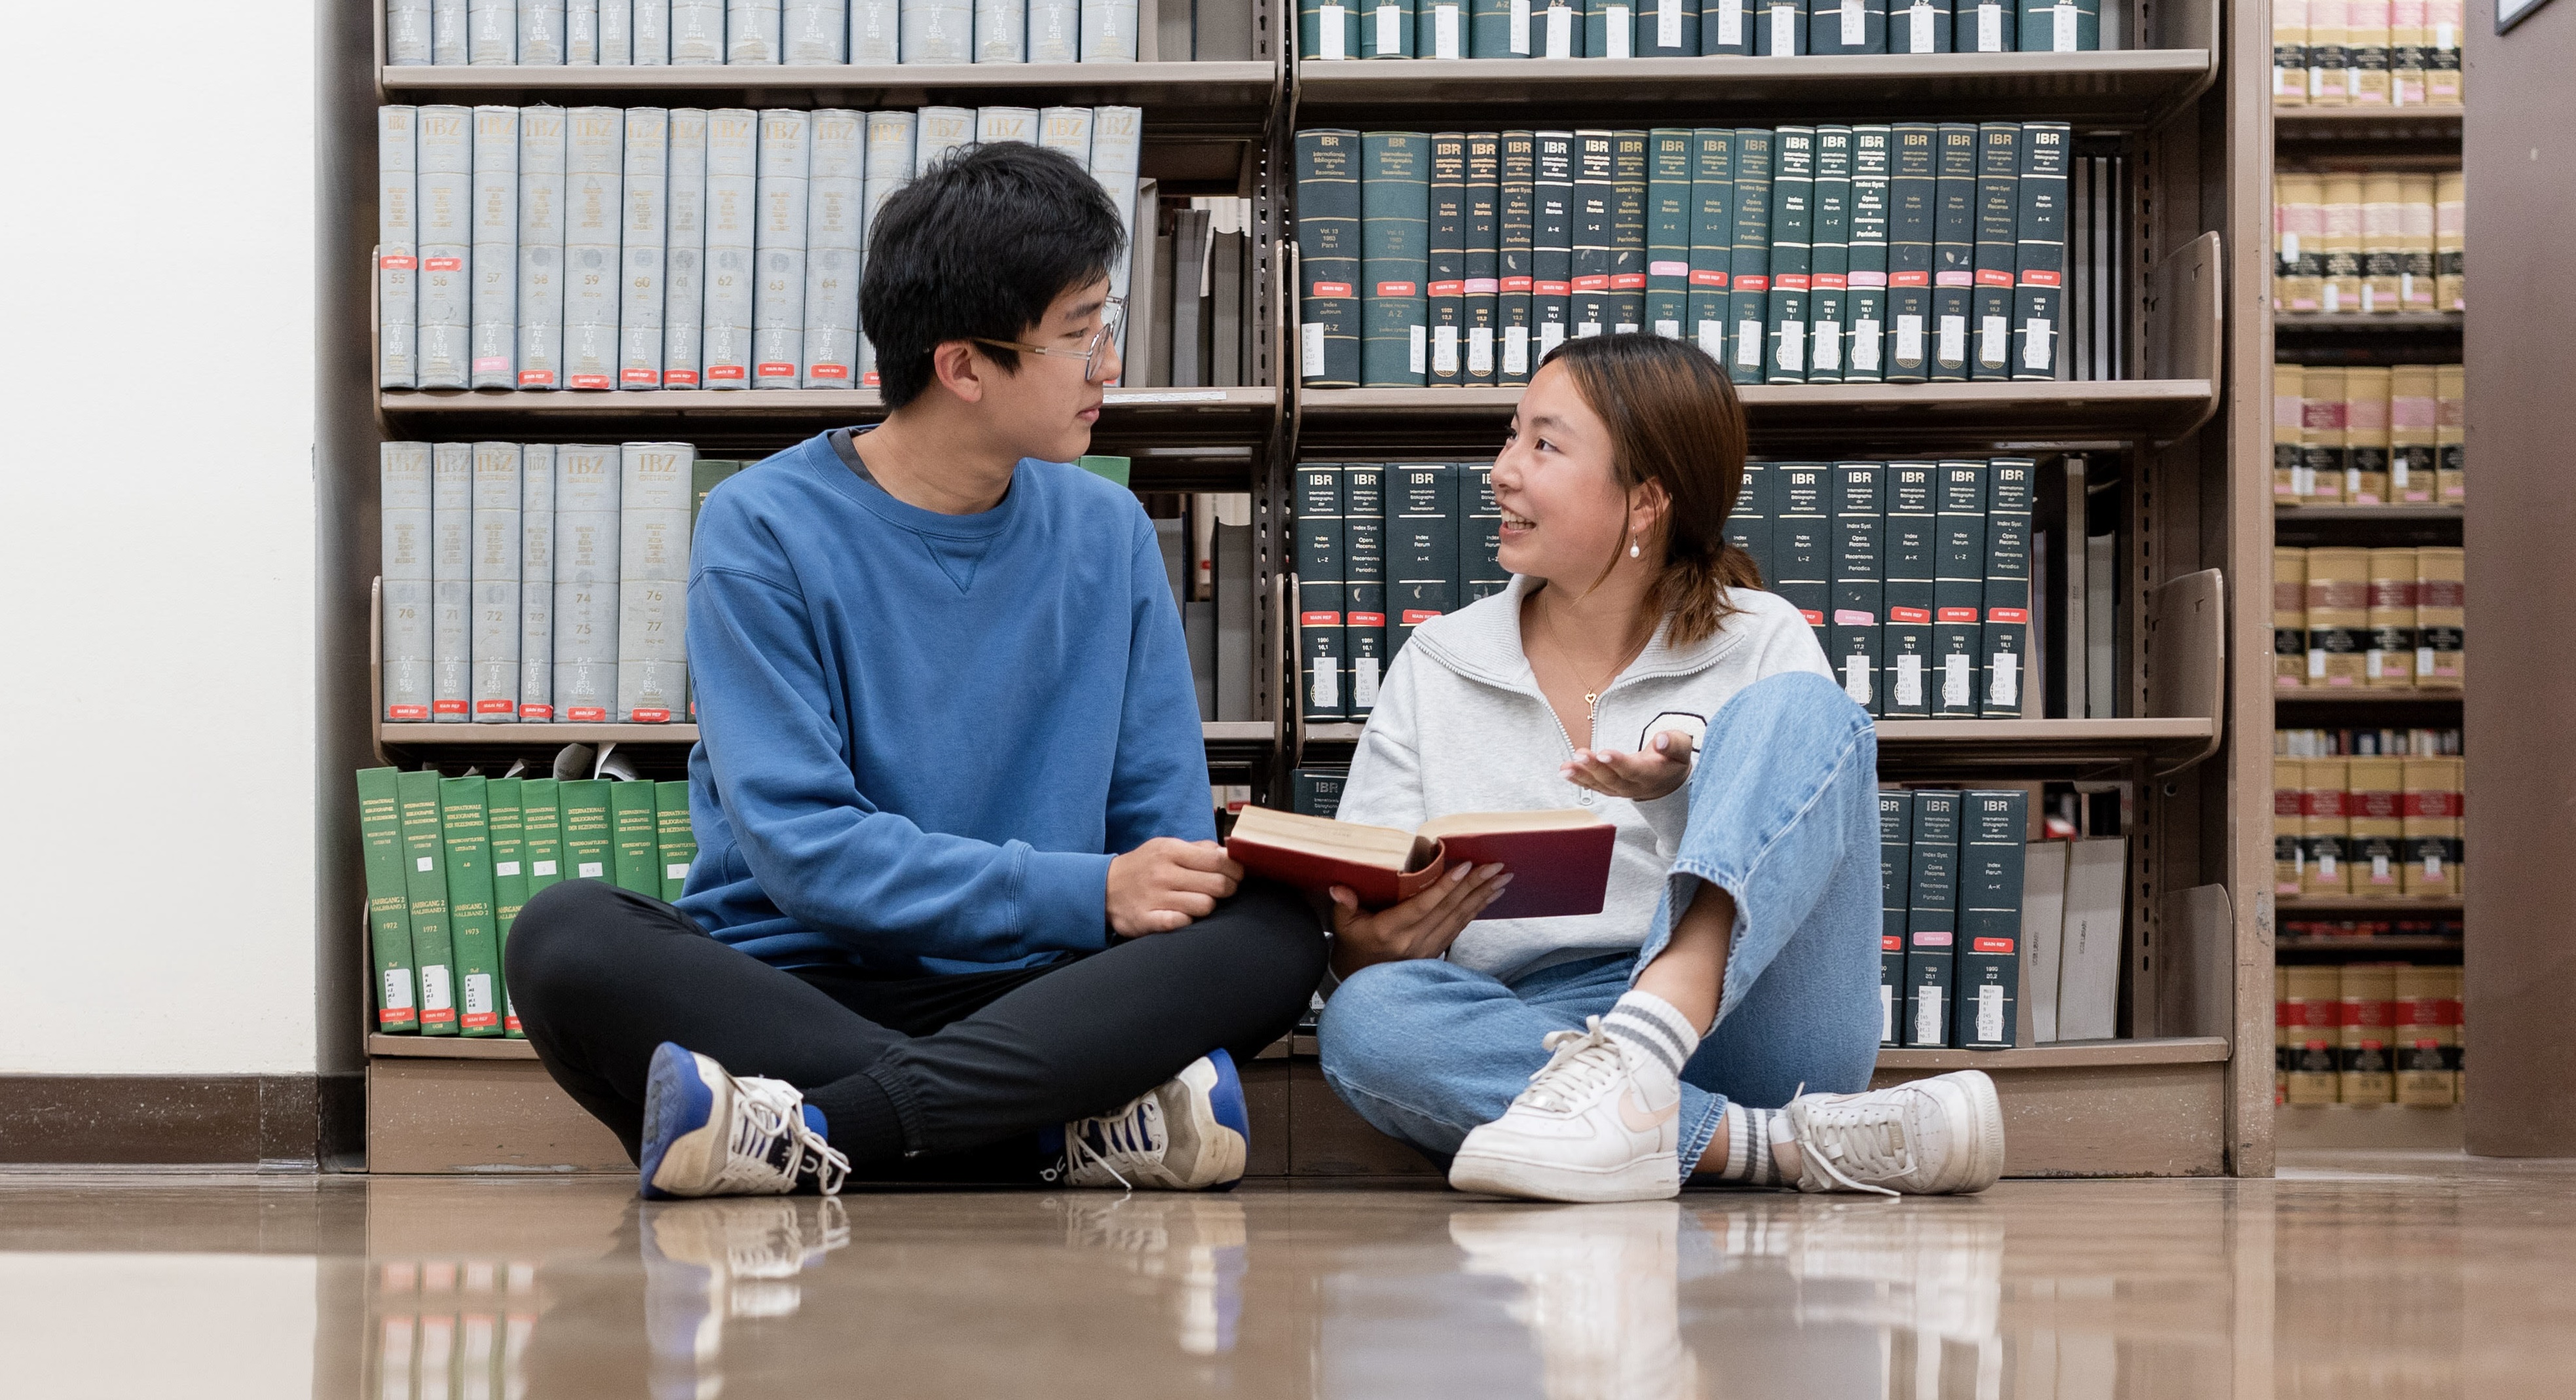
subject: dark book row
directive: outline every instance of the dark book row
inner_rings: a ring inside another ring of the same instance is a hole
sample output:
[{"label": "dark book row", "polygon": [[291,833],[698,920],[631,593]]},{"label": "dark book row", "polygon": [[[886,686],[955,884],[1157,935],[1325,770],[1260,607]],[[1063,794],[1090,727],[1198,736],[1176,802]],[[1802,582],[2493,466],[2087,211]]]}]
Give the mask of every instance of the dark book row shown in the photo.
[{"label": "dark book row", "polygon": [[2095,51],[2101,47],[2099,0],[1989,0],[1954,4],[1952,0],[1575,0],[1397,0],[1374,4],[1300,0],[1298,54],[1305,60],[1657,58],[1729,55],[1772,56]]}]

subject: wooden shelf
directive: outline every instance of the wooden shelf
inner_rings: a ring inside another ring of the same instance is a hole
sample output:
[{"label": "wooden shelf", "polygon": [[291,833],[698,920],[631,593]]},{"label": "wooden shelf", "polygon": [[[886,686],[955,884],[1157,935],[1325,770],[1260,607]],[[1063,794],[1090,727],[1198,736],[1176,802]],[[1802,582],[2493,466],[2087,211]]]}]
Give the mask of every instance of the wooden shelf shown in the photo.
[{"label": "wooden shelf", "polygon": [[[597,435],[611,440],[648,431],[685,435],[705,449],[732,441],[782,446],[825,429],[881,418],[884,409],[877,390],[641,390],[637,391],[382,390],[378,404],[387,421],[401,431],[452,438],[481,432],[563,438]],[[1109,452],[1126,445],[1266,442],[1281,402],[1274,388],[1188,389],[1109,389],[1093,450]]]},{"label": "wooden shelf", "polygon": [[468,1060],[537,1060],[538,1056],[531,1043],[524,1039],[488,1038],[375,1033],[366,1036],[366,1050],[370,1056],[428,1059]]},{"label": "wooden shelf", "polygon": [[[2167,719],[2059,720],[1882,719],[1876,722],[1881,762],[1915,772],[1934,770],[2053,769],[2094,764],[2187,757],[2200,751],[2217,732],[2216,720],[2188,717]],[[1361,724],[1308,724],[1304,735],[1309,746],[1356,743],[1364,728]]]},{"label": "wooden shelf", "polygon": [[2275,525],[2307,521],[2330,522],[2365,521],[2400,522],[2459,522],[2465,519],[2464,508],[2457,506],[2373,506],[2366,505],[2295,506],[2275,504]]},{"label": "wooden shelf", "polygon": [[2411,914],[2458,914],[2463,908],[2463,901],[2456,896],[2427,899],[2382,899],[2345,896],[2302,896],[2277,897],[2275,907],[2279,916],[2336,914],[2345,915],[2386,914],[2393,916]]},{"label": "wooden shelf", "polygon": [[2282,937],[2275,944],[2277,952],[2293,954],[2325,954],[2366,959],[2426,953],[2460,953],[2464,947],[2462,937],[2434,935],[2388,935],[2384,936],[2306,936]]},{"label": "wooden shelf", "polygon": [[947,103],[976,106],[1019,95],[1051,105],[1125,105],[1146,107],[1158,135],[1177,122],[1187,128],[1235,127],[1250,135],[1260,130],[1274,102],[1279,76],[1272,61],[1114,63],[1110,64],[518,66],[405,65],[380,67],[377,84],[386,101],[409,102],[450,97],[463,102],[553,100],[601,105],[673,105],[683,97],[705,105],[901,108]]},{"label": "wooden shelf", "polygon": [[[2208,418],[2216,403],[2211,380],[2182,379],[2087,382],[2010,382],[1907,384],[1752,385],[1737,388],[1758,443],[1809,440],[1832,442],[1845,454],[1885,442],[1911,445],[2171,440]],[[1303,389],[1298,398],[1301,443],[1321,448],[1345,444],[1383,449],[1409,442],[1439,443],[1495,438],[1518,403],[1517,387]]]},{"label": "wooden shelf", "polygon": [[1410,119],[1457,121],[1439,114],[1467,108],[1488,122],[1497,103],[1531,110],[1524,123],[1557,114],[1597,124],[1624,115],[1671,125],[1722,115],[1793,121],[1804,116],[1854,121],[1875,114],[1917,119],[1955,116],[2061,118],[2087,130],[2146,126],[2208,85],[2215,69],[2210,51],[2194,48],[2105,52],[1764,57],[1730,56],[1615,59],[1480,59],[1437,61],[1301,61],[1297,66],[1297,116],[1301,125],[1357,125]]},{"label": "wooden shelf", "polygon": [[2298,689],[2275,689],[2274,696],[2276,705],[2305,706],[2333,706],[2350,705],[2373,706],[2456,706],[2462,703],[2464,692],[2458,689],[2324,689],[2302,688]]},{"label": "wooden shelf", "polygon": [[2438,332],[2462,333],[2465,326],[2465,312],[2389,313],[2297,313],[2275,312],[2272,319],[2276,335],[2301,332],[2358,332],[2381,331],[2417,333]]},{"label": "wooden shelf", "polygon": [[[2462,138],[2464,107],[2398,108],[2275,107],[2272,112],[2276,144],[2298,146],[2409,146],[2446,145],[2456,150]],[[2316,154],[2346,154],[2345,150],[2319,150]]]},{"label": "wooden shelf", "polygon": [[[473,724],[380,723],[375,727],[378,744],[391,747],[471,747],[528,746],[551,747],[577,743],[590,744],[690,745],[696,743],[700,732],[695,724],[577,724],[567,723]],[[1268,722],[1203,722],[1203,741],[1210,745],[1266,745],[1276,741],[1276,728]]]},{"label": "wooden shelf", "polygon": [[1877,1060],[1877,1069],[1944,1071],[1967,1069],[1998,1071],[2077,1068],[2101,1068],[2222,1062],[2230,1057],[2227,1039],[2213,1036],[2126,1040],[2074,1041],[1995,1051],[1948,1049],[1880,1049]]}]

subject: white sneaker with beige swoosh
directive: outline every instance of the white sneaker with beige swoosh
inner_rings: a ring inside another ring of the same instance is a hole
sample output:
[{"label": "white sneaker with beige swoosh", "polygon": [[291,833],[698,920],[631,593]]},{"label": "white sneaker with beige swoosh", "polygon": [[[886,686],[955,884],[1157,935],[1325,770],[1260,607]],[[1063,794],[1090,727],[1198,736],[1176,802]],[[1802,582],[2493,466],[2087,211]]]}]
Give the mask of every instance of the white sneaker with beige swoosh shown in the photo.
[{"label": "white sneaker with beige swoosh", "polygon": [[1543,1043],[1553,1056],[1501,1117],[1470,1132],[1453,1160],[1448,1179],[1456,1189],[1543,1200],[1593,1202],[1666,1199],[1678,1195],[1678,1079],[1659,1059],[1630,1047],[1605,1032],[1597,1015],[1584,1030],[1551,1032]]}]

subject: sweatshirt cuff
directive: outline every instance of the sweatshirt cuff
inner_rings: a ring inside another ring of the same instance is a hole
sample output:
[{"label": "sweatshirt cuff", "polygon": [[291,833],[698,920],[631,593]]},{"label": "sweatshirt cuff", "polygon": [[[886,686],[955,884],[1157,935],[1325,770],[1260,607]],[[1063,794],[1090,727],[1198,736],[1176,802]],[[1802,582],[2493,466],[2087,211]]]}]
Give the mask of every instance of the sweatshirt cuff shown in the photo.
[{"label": "sweatshirt cuff", "polygon": [[1022,884],[1026,940],[1033,948],[1092,951],[1107,947],[1109,931],[1106,913],[1106,882],[1111,856],[1030,850],[1025,857]]},{"label": "sweatshirt cuff", "polygon": [[1662,797],[1632,804],[1653,832],[1659,857],[1668,861],[1677,853],[1688,823],[1692,785],[1686,780],[1672,792]]}]

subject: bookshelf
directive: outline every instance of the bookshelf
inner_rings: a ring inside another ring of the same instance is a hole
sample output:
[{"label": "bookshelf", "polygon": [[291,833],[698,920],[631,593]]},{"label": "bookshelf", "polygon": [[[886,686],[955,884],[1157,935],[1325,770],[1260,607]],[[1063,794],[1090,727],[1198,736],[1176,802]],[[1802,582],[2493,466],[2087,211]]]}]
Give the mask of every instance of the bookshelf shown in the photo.
[{"label": "bookshelf", "polygon": [[[2181,919],[2166,892],[2220,886],[2230,1019],[2206,1026],[2158,1011],[2149,975],[2123,1005],[2128,1039],[1994,1051],[1884,1051],[1882,1079],[1981,1067],[2004,1085],[2017,1173],[2267,1174],[2271,1169],[2269,889],[2268,616],[2259,607],[2269,545],[2268,328],[2249,292],[2268,272],[2268,33],[2263,16],[2211,1],[2115,5],[2131,47],[2101,53],[1307,64],[1293,59],[1295,12],[1275,0],[1257,0],[1254,62],[972,67],[384,68],[375,5],[336,0],[326,24],[337,80],[324,102],[348,218],[331,245],[334,309],[325,333],[325,508],[347,528],[331,546],[331,762],[447,761],[576,742],[632,748],[658,772],[696,738],[691,725],[388,725],[374,721],[375,445],[382,440],[695,441],[715,455],[749,456],[882,411],[873,392],[785,390],[604,392],[378,391],[369,372],[372,109],[380,101],[886,108],[938,103],[1115,103],[1146,108],[1144,171],[1170,193],[1232,193],[1255,199],[1251,388],[1112,390],[1095,450],[1132,456],[1139,490],[1249,490],[1255,498],[1262,721],[1202,726],[1212,760],[1274,793],[1297,762],[1346,754],[1360,728],[1299,723],[1290,693],[1282,560],[1288,471],[1301,453],[1490,453],[1516,390],[1299,389],[1292,345],[1293,131],[1315,125],[1439,127],[2009,118],[2072,120],[2083,152],[2126,156],[2129,378],[2095,382],[1748,386],[1755,451],[2085,453],[2120,461],[2124,626],[2120,719],[1884,722],[1883,768],[1892,778],[2078,779],[2131,786],[2133,970]],[[371,1150],[379,1170],[442,1169],[437,1162],[542,1162],[543,1149],[470,1151],[452,1141],[488,1093],[499,1121],[580,1143],[587,1123],[544,1118],[545,1084],[525,1042],[370,1035],[362,937],[351,939],[347,1055],[368,1072]],[[351,838],[322,917],[335,938],[361,933],[354,816],[325,811]],[[1292,1098],[1320,1093],[1309,1042],[1263,1057]],[[1327,1095],[1295,1109],[1301,1132],[1334,1107]]]}]

